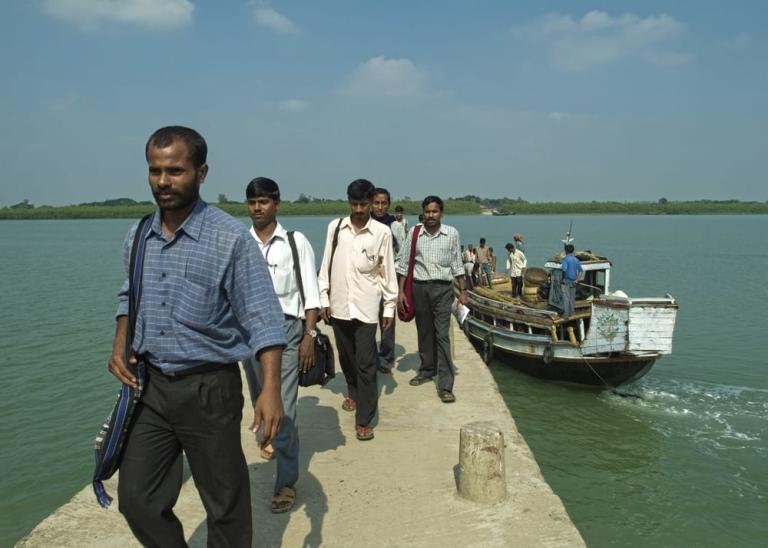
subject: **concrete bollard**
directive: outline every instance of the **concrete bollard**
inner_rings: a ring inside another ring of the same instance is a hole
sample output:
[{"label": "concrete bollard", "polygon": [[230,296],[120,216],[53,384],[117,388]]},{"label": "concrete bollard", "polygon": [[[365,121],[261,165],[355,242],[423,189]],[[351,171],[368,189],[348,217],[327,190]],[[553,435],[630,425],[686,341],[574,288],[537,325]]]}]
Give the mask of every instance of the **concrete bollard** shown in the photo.
[{"label": "concrete bollard", "polygon": [[492,422],[481,421],[465,424],[460,431],[460,444],[458,490],[461,496],[474,502],[490,504],[503,501],[506,497],[506,483],[504,439],[503,434],[498,426]]}]

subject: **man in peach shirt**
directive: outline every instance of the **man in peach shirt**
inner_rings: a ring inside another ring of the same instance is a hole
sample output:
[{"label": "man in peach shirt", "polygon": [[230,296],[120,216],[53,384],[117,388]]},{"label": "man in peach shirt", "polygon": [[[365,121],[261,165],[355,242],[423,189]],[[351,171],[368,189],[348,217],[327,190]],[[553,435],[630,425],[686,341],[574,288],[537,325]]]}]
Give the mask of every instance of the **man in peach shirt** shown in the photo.
[{"label": "man in peach shirt", "polygon": [[386,330],[393,320],[398,292],[391,232],[387,226],[372,219],[371,212],[374,184],[364,179],[358,179],[349,184],[347,192],[351,215],[329,222],[323,258],[318,278],[320,291],[321,317],[333,327],[339,359],[348,387],[348,394],[342,405],[342,409],[356,412],[356,438],[361,441],[373,439],[373,429],[370,425],[377,413],[378,392],[375,336],[379,320],[379,305],[383,302],[382,330]]}]

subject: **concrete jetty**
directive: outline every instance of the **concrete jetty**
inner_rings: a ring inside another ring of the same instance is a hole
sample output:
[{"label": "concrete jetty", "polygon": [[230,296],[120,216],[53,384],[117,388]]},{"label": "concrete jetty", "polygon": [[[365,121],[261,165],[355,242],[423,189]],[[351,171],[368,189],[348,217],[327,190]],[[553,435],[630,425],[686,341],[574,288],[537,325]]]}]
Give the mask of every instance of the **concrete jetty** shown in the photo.
[{"label": "concrete jetty", "polygon": [[[419,366],[415,324],[397,323],[398,356],[394,375],[379,374],[380,395],[379,416],[373,441],[360,442],[355,439],[354,414],[340,409],[346,386],[341,372],[325,387],[300,388],[298,409],[301,446],[301,476],[297,486],[297,504],[290,513],[275,516],[268,511],[276,463],[262,461],[253,435],[248,429],[253,412],[244,413],[242,438],[251,478],[255,546],[407,547],[435,547],[584,546],[583,540],[567,514],[562,503],[545,482],[531,452],[518,431],[489,371],[454,322],[452,336],[457,374],[455,388],[457,403],[445,404],[438,399],[433,382],[414,388],[407,383]],[[138,546],[114,502],[108,510],[100,509],[88,485],[16,544],[23,547],[52,546]],[[491,506],[474,503],[457,496],[457,482],[460,427],[471,421],[494,421],[505,435],[507,499]],[[188,474],[175,510],[184,525],[190,546],[205,546],[206,532],[205,515],[193,482]],[[117,495],[115,478],[107,483],[108,493]]]}]

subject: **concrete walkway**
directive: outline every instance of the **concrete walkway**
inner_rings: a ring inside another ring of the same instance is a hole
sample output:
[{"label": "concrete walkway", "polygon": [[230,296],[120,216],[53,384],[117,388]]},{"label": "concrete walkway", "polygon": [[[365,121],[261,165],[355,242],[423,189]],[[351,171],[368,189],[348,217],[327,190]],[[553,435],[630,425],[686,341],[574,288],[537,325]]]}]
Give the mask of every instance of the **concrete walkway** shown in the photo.
[{"label": "concrete walkway", "polygon": [[[301,475],[296,508],[289,514],[273,515],[268,511],[276,464],[260,460],[254,437],[247,429],[253,412],[244,414],[242,437],[251,475],[255,546],[407,547],[431,547],[584,546],[583,541],[560,501],[543,479],[529,448],[519,433],[490,373],[455,324],[453,328],[455,362],[458,370],[455,386],[456,404],[440,403],[433,383],[412,388],[408,383],[418,366],[415,324],[397,324],[398,358],[394,375],[379,375],[381,399],[374,441],[357,442],[354,431],[354,414],[340,410],[345,387],[342,372],[327,387],[300,388],[299,411],[301,446]],[[497,505],[482,506],[459,499],[456,489],[460,426],[479,419],[496,422],[505,435],[508,500]],[[115,503],[106,511],[98,507],[89,485],[37,527],[16,546],[137,546]],[[192,481],[188,477],[175,510],[183,523],[191,546],[206,546],[205,514]],[[109,494],[117,494],[115,478],[107,484]]]}]

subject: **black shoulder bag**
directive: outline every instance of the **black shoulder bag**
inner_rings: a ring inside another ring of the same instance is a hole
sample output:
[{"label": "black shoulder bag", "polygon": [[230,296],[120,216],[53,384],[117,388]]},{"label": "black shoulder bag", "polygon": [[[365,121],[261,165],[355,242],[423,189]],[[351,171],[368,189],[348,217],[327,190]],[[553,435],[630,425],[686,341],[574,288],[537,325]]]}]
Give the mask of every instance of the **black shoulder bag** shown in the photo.
[{"label": "black shoulder bag", "polygon": [[[298,379],[299,385],[305,387],[315,385],[324,385],[335,377],[335,363],[333,351],[330,340],[325,334],[321,333],[318,327],[316,326],[317,335],[314,339],[314,353],[315,363],[309,370],[303,371],[299,370],[299,375]],[[294,231],[288,231],[287,235],[292,254],[294,270],[301,301],[303,307],[305,302],[305,297],[298,253],[294,237]]]},{"label": "black shoulder bag", "polygon": [[[139,359],[136,370],[138,385],[137,390],[123,383],[114,407],[99,431],[95,441],[95,468],[92,483],[98,503],[106,509],[110,504],[113,498],[107,494],[102,482],[110,478],[118,469],[136,405],[140,400],[145,384],[145,364]],[[125,357],[126,365],[130,356],[135,329],[135,324],[141,293],[141,283],[143,270],[145,242],[149,231],[152,213],[141,219],[135,232],[131,250],[128,274],[129,278],[129,301],[128,332],[126,338]]]}]

